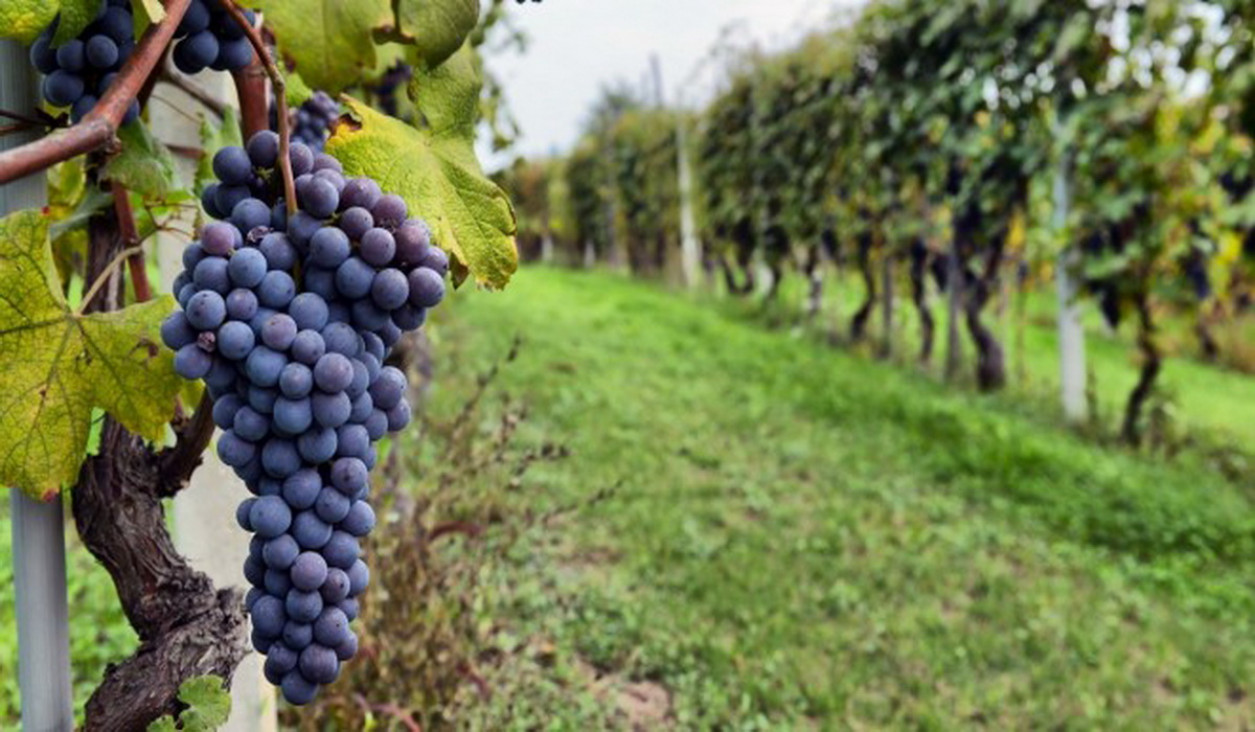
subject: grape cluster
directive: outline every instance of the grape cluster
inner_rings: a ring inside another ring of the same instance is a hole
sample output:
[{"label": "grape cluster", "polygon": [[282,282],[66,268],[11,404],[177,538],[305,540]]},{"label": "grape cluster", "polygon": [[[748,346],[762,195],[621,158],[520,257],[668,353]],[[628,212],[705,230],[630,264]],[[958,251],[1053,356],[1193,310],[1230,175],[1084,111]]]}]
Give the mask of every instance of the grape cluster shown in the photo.
[{"label": "grape cluster", "polygon": [[[242,28],[227,12],[219,0],[192,0],[184,17],[176,30],[175,37],[179,39],[174,47],[173,60],[178,69],[187,74],[196,74],[208,68],[219,71],[230,71],[248,66],[254,58],[254,51]],[[250,10],[245,10],[244,14],[251,25],[255,20],[255,14]]]},{"label": "grape cluster", "polygon": [[315,150],[322,151],[331,129],[341,112],[339,104],[327,93],[319,91],[301,105],[294,115],[294,125],[292,131],[292,138],[300,141]]},{"label": "grape cluster", "polygon": [[358,542],[376,523],[368,498],[369,472],[377,462],[376,440],[407,426],[410,416],[404,373],[383,363],[403,332],[421,327],[428,309],[443,300],[449,262],[421,220],[409,218],[405,202],[367,178],[346,178],[338,161],[294,141],[289,150],[301,210],[287,217],[278,170],[279,137],[263,130],[241,147],[223,148],[212,160],[219,187],[206,207],[216,218],[183,253],[184,269],[174,285],[181,308],[164,321],[161,338],[175,353],[175,369],[186,379],[204,379],[213,402],[213,420],[222,429],[217,452],[255,494],[240,505],[236,520],[253,535],[243,573],[252,586],[247,596],[255,649],[267,655],[264,672],[292,704],[307,704],[357,650],[357,639],[349,626],[359,612],[357,599],[370,578]]},{"label": "grape cluster", "polygon": [[387,115],[395,117],[399,115],[399,109],[397,91],[403,86],[409,82],[413,75],[412,67],[399,60],[382,76],[374,88],[379,104],[380,109]]},{"label": "grape cluster", "polygon": [[[102,0],[99,14],[78,37],[56,48],[52,44],[57,25],[56,21],[42,33],[29,50],[32,65],[45,76],[42,88],[42,96],[52,107],[70,107],[71,121],[77,122],[90,112],[114,81],[118,71],[133,52],[135,45],[133,20],[128,0]],[[123,121],[129,123],[138,117],[140,109],[138,101],[134,100]]]}]

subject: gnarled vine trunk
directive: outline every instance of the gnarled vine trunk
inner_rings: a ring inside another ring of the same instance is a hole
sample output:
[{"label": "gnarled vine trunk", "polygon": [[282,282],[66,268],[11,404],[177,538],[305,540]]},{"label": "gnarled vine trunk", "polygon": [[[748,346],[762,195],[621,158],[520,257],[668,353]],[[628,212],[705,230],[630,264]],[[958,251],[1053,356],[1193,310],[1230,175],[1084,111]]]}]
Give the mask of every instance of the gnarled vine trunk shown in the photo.
[{"label": "gnarled vine trunk", "polygon": [[872,235],[869,231],[859,234],[857,259],[860,272],[865,288],[865,299],[852,317],[850,326],[851,340],[857,342],[863,340],[866,334],[866,327],[875,306],[877,293],[876,277],[874,272],[871,254],[872,244]]},{"label": "gnarled vine trunk", "polygon": [[804,273],[808,282],[808,291],[805,310],[805,317],[807,321],[814,321],[821,311],[823,302],[824,280],[822,266],[823,251],[819,245],[808,247],[804,268]]},{"label": "gnarled vine trunk", "polygon": [[984,272],[972,279],[964,305],[965,323],[977,352],[977,363],[976,374],[978,387],[983,391],[991,391],[1003,388],[1006,383],[1006,367],[1004,350],[995,333],[982,320],[983,311],[997,285],[998,273],[1002,260],[1005,234],[998,234],[986,256]]},{"label": "gnarled vine trunk", "polygon": [[935,333],[935,322],[927,298],[927,282],[929,253],[925,244],[918,240],[912,245],[910,275],[912,301],[916,309],[920,322],[921,340],[919,359],[920,363],[926,365],[931,362]]},{"label": "gnarled vine trunk", "polygon": [[[86,460],[71,494],[74,522],[86,547],[111,575],[122,607],[141,644],[134,656],[110,666],[86,705],[86,729],[107,732],[143,730],[156,718],[179,711],[178,688],[187,679],[212,674],[229,681],[246,652],[246,622],[241,594],[236,589],[217,589],[206,575],[191,568],[175,549],[166,525],[162,500],[172,497],[185,487],[212,435],[213,427],[207,401],[203,401],[194,418],[179,426],[176,446],[156,451],[111,419],[105,419],[98,454]],[[91,220],[88,280],[93,282],[107,271],[109,263],[123,247],[116,216],[112,210]],[[121,278],[114,273],[113,280],[90,305],[89,311],[117,310],[121,304]]]},{"label": "gnarled vine trunk", "polygon": [[1138,331],[1137,344],[1143,358],[1138,380],[1127,401],[1122,429],[1122,436],[1125,442],[1133,446],[1140,444],[1142,435],[1141,423],[1146,404],[1154,392],[1158,377],[1162,369],[1162,357],[1155,339],[1156,329],[1151,308],[1149,294],[1143,286],[1133,299],[1138,321]]}]

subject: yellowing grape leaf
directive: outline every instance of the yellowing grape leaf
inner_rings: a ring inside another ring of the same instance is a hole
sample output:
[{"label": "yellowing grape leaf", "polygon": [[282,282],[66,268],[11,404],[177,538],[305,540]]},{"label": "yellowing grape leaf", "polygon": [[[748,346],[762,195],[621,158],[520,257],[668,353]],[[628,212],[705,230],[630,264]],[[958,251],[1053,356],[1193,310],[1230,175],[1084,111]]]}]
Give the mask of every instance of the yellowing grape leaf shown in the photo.
[{"label": "yellowing grape leaf", "polygon": [[31,44],[55,18],[60,4],[54,0],[0,0],[0,38],[14,39],[24,44]]},{"label": "yellowing grape leaf", "polygon": [[414,44],[418,56],[427,68],[435,68],[455,53],[462,45],[479,20],[479,0],[396,0],[396,13],[399,34],[404,41]]},{"label": "yellowing grape leaf", "polygon": [[47,499],[74,480],[85,455],[93,408],[102,408],[134,433],[155,441],[163,438],[182,381],[173,371],[171,352],[160,347],[159,324],[174,306],[169,296],[114,312],[83,315],[73,312],[61,292],[50,249],[48,217],[37,211],[21,211],[0,220],[0,485],[17,487],[31,495]]},{"label": "yellowing grape leaf", "polygon": [[290,62],[308,85],[334,94],[353,84],[363,69],[372,69],[375,65],[374,31],[391,29],[395,21],[390,0],[254,0],[249,4],[264,11],[266,25],[274,31],[281,55]]},{"label": "yellowing grape leaf", "polygon": [[373,177],[383,189],[403,196],[413,214],[425,219],[432,229],[436,243],[455,258],[455,276],[464,279],[467,270],[481,284],[495,288],[504,287],[519,266],[514,237],[516,226],[514,211],[504,191],[484,175],[473,148],[481,79],[472,48],[466,46],[437,69],[416,75],[410,93],[425,124],[419,129],[375,111],[360,101],[344,97],[354,123],[339,125],[328,143],[328,151],[342,162],[347,174]]}]

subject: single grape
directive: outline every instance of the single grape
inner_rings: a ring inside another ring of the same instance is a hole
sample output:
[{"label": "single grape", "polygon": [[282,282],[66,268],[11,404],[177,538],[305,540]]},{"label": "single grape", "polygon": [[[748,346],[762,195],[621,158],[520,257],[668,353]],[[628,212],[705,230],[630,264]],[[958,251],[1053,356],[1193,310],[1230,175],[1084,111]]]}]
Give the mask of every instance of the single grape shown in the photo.
[{"label": "single grape", "polygon": [[335,275],[335,284],[337,292],[342,296],[350,300],[356,300],[364,297],[371,292],[376,273],[372,267],[359,257],[350,257],[337,268]]},{"label": "single grape", "polygon": [[259,168],[275,168],[280,150],[280,139],[278,134],[269,130],[262,130],[252,136],[246,144],[246,149],[253,166]]},{"label": "single grape", "polygon": [[311,215],[321,219],[327,218],[334,214],[339,205],[339,194],[333,184],[322,178],[313,177],[298,189],[298,196],[301,207]]},{"label": "single grape", "polygon": [[283,627],[287,620],[287,616],[282,600],[272,596],[265,596],[258,599],[254,605],[251,614],[251,618],[254,629],[258,632],[269,637],[278,637],[282,632]]},{"label": "single grape", "polygon": [[325,546],[330,539],[333,530],[331,526],[319,518],[313,510],[304,510],[297,514],[293,521],[291,532],[303,549],[318,550]]},{"label": "single grape", "polygon": [[307,292],[297,295],[289,305],[289,312],[297,327],[301,330],[320,330],[326,325],[328,312],[325,300],[316,294]]},{"label": "single grape", "polygon": [[348,597],[349,581],[346,571],[336,568],[330,567],[325,581],[319,589],[325,605],[336,603]]},{"label": "single grape", "polygon": [[58,69],[45,77],[43,84],[43,96],[51,105],[63,107],[73,105],[84,94],[85,86],[81,77],[63,69]]},{"label": "single grape", "polygon": [[269,594],[278,597],[284,597],[292,590],[292,584],[289,576],[287,572],[272,570],[266,570],[263,581],[265,590]]},{"label": "single grape", "polygon": [[298,438],[298,449],[303,459],[312,464],[319,464],[329,461],[335,454],[338,447],[338,437],[335,429],[322,427],[307,431]]},{"label": "single grape", "polygon": [[297,263],[298,254],[285,233],[281,232],[271,232],[266,235],[258,245],[258,249],[266,259],[269,269],[291,272]]},{"label": "single grape", "polygon": [[119,50],[117,42],[105,35],[98,35],[89,39],[86,45],[85,52],[87,63],[96,68],[106,70],[112,68],[119,61]]},{"label": "single grape", "polygon": [[359,596],[365,590],[369,583],[370,577],[369,569],[365,563],[359,559],[346,571],[350,581],[350,589],[349,596],[352,598]]},{"label": "single grape", "polygon": [[328,352],[338,353],[350,357],[355,357],[360,353],[364,346],[362,339],[357,334],[350,325],[342,322],[332,322],[321,331]]},{"label": "single grape", "polygon": [[352,410],[351,400],[345,393],[327,394],[316,391],[311,397],[313,414],[316,422],[323,427],[336,428],[347,422]]},{"label": "single grape", "polygon": [[339,525],[342,530],[356,537],[364,537],[373,529],[376,521],[375,515],[369,503],[363,500],[358,500],[353,502],[348,515]]},{"label": "single grape", "polygon": [[398,228],[406,221],[408,211],[405,201],[399,196],[395,194],[384,194],[378,200],[370,209],[375,220],[379,226],[392,230]]},{"label": "single grape", "polygon": [[247,198],[236,204],[231,215],[231,223],[241,232],[246,234],[258,228],[268,228],[271,217],[271,209],[267,204],[256,198]]},{"label": "single grape", "polygon": [[253,443],[261,442],[268,435],[270,428],[270,419],[264,414],[260,413],[250,405],[241,407],[237,410],[232,424],[233,431],[236,436]]},{"label": "single grape", "polygon": [[441,248],[434,246],[430,246],[424,253],[421,260],[418,264],[423,267],[434,271],[442,277],[448,274],[449,268],[449,260],[447,255]]},{"label": "single grape", "polygon": [[[304,592],[311,592],[318,589],[326,579],[328,564],[321,554],[311,551],[306,551],[299,555],[292,566],[291,577],[294,587]],[[335,533],[332,538],[334,542]]]},{"label": "single grape", "polygon": [[207,257],[198,263],[193,273],[193,281],[197,288],[203,291],[213,291],[223,296],[230,292],[231,286],[228,270],[228,261],[218,257]]},{"label": "single grape", "polygon": [[288,703],[299,706],[308,704],[316,698],[318,691],[318,685],[306,680],[299,671],[293,670],[283,676],[280,688],[284,698]]},{"label": "single grape", "polygon": [[328,269],[335,269],[349,257],[351,248],[349,240],[346,234],[338,228],[332,227],[323,227],[310,239],[310,250],[309,259],[312,264]]},{"label": "single grape", "polygon": [[384,267],[395,258],[397,247],[397,241],[392,233],[382,228],[373,228],[364,234],[361,240],[360,247],[362,258],[376,267]]},{"label": "single grape", "polygon": [[[342,661],[347,661],[353,658],[358,652],[358,639],[356,635],[349,631],[344,642],[337,646],[335,650],[338,658]],[[346,619],[351,620],[346,613]],[[337,609],[340,609],[338,605]]]},{"label": "single grape", "polygon": [[299,435],[305,432],[312,424],[313,418],[310,398],[296,399],[278,398],[275,404],[273,418],[274,424],[277,428],[290,435]]},{"label": "single grape", "polygon": [[257,499],[250,512],[250,521],[257,535],[266,539],[278,537],[287,531],[292,522],[292,515],[288,505],[278,496],[267,496]]},{"label": "single grape", "polygon": [[[232,284],[240,288],[254,288],[259,286],[269,270],[265,257],[259,250],[251,248],[245,248],[236,251],[229,261],[228,271]],[[255,203],[255,199],[249,199],[237,206],[237,211],[251,201]]]},{"label": "single grape", "polygon": [[298,142],[292,142],[289,147],[289,159],[293,176],[299,176],[311,172],[313,165],[313,153],[308,146]]},{"label": "single grape", "polygon": [[295,283],[288,273],[281,271],[269,271],[265,275],[257,290],[259,300],[262,305],[273,308],[284,308],[290,303],[296,293]]},{"label": "single grape", "polygon": [[298,333],[291,346],[291,352],[293,359],[307,366],[313,366],[326,352],[326,345],[322,335],[312,330],[303,330]]},{"label": "single grape", "polygon": [[253,349],[255,345],[255,337],[253,331],[246,323],[238,321],[230,321],[225,323],[219,328],[217,336],[217,344],[218,352],[225,358],[235,361],[245,359]]},{"label": "single grape", "polygon": [[[188,323],[194,328],[201,331],[213,330],[224,322],[226,315],[226,305],[221,295],[212,290],[204,290],[195,294],[191,299],[185,312]],[[206,263],[202,261],[202,265],[198,265],[198,271]]]},{"label": "single grape", "polygon": [[161,337],[164,344],[169,348],[176,351],[183,347],[196,341],[197,333],[189,322],[185,313],[177,310],[164,320],[161,327]]},{"label": "single grape", "polygon": [[321,597],[317,592],[304,591],[294,587],[287,594],[285,601],[285,608],[289,619],[301,623],[312,623],[322,611],[323,605]]},{"label": "single grape", "polygon": [[353,207],[360,207],[370,211],[378,202],[382,195],[380,187],[374,180],[367,178],[352,178],[347,181],[344,189],[341,194],[341,206],[347,209]]},{"label": "single grape", "polygon": [[64,71],[74,73],[84,72],[87,64],[85,43],[78,39],[74,39],[59,47],[56,51],[56,58],[59,68]]},{"label": "single grape", "polygon": [[214,424],[221,429],[228,429],[232,426],[236,412],[245,404],[237,395],[229,394],[214,401],[212,412]]},{"label": "single grape", "polygon": [[402,371],[392,366],[385,366],[381,371],[378,378],[370,387],[369,391],[377,408],[387,411],[393,408],[402,400],[408,383]]},{"label": "single grape", "polygon": [[[284,627],[282,638],[284,646],[298,653],[313,642],[313,624],[290,621]],[[289,582],[289,589],[281,594],[286,597],[287,593],[291,591],[292,582]]]},{"label": "single grape", "polygon": [[266,542],[263,551],[263,560],[269,569],[282,571],[291,568],[300,553],[300,548],[293,537],[288,534],[283,534]]},{"label": "single grape", "polygon": [[405,304],[410,297],[411,289],[406,276],[400,270],[389,268],[378,273],[375,277],[371,287],[371,297],[375,304],[383,310],[394,310]]},{"label": "single grape", "polygon": [[264,387],[272,387],[278,384],[280,374],[287,363],[287,359],[283,354],[264,346],[257,346],[246,360],[246,374],[253,385]]},{"label": "single grape", "polygon": [[323,611],[315,621],[313,629],[315,642],[329,648],[335,648],[346,642],[349,638],[349,622],[347,617],[340,609],[333,607],[324,607]]},{"label": "single grape", "polygon": [[217,178],[225,185],[246,185],[253,174],[253,165],[247,153],[243,148],[235,146],[227,146],[218,151],[215,155],[212,162],[213,171]]},{"label": "single grape", "polygon": [[239,202],[251,197],[252,193],[247,185],[233,185],[219,184],[215,191],[214,202],[215,207],[220,213],[220,219],[229,216]]},{"label": "single grape", "polygon": [[258,313],[259,304],[254,292],[248,289],[238,288],[231,291],[226,298],[226,304],[227,314],[230,319],[248,322]]},{"label": "single grape", "polygon": [[[330,524],[336,524],[346,518],[351,508],[351,500],[336,489],[329,487],[325,487],[320,492],[314,507],[316,514],[324,521]],[[335,541],[334,533],[331,542]]]},{"label": "single grape", "polygon": [[360,329],[379,332],[390,325],[389,314],[377,306],[370,299],[362,299],[354,302],[351,309],[353,324]]},{"label": "single grape", "polygon": [[396,246],[395,255],[398,263],[404,266],[413,266],[421,262],[430,246],[430,231],[423,221],[410,219],[395,232],[395,242]]},{"label": "single grape", "polygon": [[262,450],[261,457],[262,465],[265,473],[273,477],[281,479],[286,478],[296,473],[303,465],[295,443],[289,440],[273,438],[267,442]]},{"label": "single grape", "polygon": [[298,331],[297,323],[291,316],[285,313],[277,313],[266,320],[262,327],[261,337],[264,344],[271,349],[278,351],[285,351],[291,346],[297,335]]},{"label": "single grape", "polygon": [[321,550],[327,565],[347,570],[358,561],[360,554],[360,545],[356,538],[344,531],[334,531],[328,543]]},{"label": "single grape", "polygon": [[336,489],[345,494],[351,496],[355,495],[368,484],[368,472],[363,461],[357,458],[339,458],[332,464],[330,474],[332,484]]},{"label": "single grape", "polygon": [[434,270],[424,267],[420,267],[411,271],[408,276],[409,294],[409,301],[418,308],[430,308],[439,304],[445,296],[445,285],[442,276]]},{"label": "single grape", "polygon": [[339,660],[334,650],[315,643],[303,650],[300,655],[298,663],[298,668],[302,676],[312,682],[325,685],[334,682],[338,676],[339,670]]},{"label": "single grape", "polygon": [[313,377],[311,369],[303,363],[291,362],[286,365],[280,375],[279,384],[280,390],[284,396],[290,399],[299,399],[309,395],[313,387]]},{"label": "single grape", "polygon": [[361,207],[350,207],[342,213],[338,222],[339,226],[351,240],[360,241],[364,235],[374,227],[374,221],[369,211]]}]

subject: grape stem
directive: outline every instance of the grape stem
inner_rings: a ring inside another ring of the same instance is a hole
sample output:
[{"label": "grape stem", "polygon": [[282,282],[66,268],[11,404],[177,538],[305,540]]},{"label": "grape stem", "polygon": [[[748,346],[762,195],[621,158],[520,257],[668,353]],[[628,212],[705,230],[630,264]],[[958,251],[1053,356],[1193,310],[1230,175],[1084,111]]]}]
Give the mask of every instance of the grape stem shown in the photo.
[{"label": "grape stem", "polygon": [[138,254],[142,255],[143,246],[133,246],[118,253],[108,264],[96,279],[82,300],[75,312],[75,317],[81,317],[95,298],[110,280],[120,264],[134,255]]},{"label": "grape stem", "polygon": [[152,75],[190,4],[191,0],[165,0],[166,18],[149,27],[112,85],[95,107],[78,123],[32,142],[0,153],[0,185],[41,171],[82,154],[111,146],[116,141],[116,133],[131,104],[139,95]]},{"label": "grape stem", "polygon": [[286,83],[258,30],[247,18],[234,0],[223,0],[222,5],[244,32],[253,47],[257,57],[261,62],[271,82],[277,108],[278,133],[280,137],[280,153],[278,162],[284,188],[285,200],[288,216],[294,215],[297,211],[297,202],[289,152],[290,146],[290,123],[286,98]]}]

